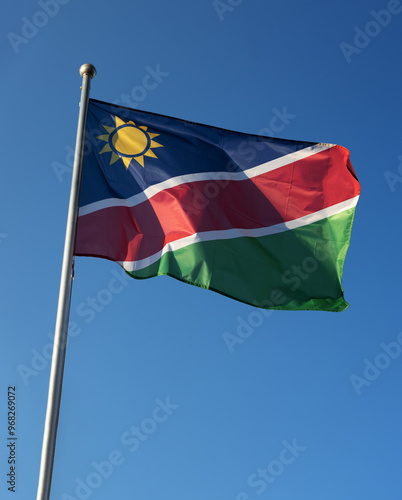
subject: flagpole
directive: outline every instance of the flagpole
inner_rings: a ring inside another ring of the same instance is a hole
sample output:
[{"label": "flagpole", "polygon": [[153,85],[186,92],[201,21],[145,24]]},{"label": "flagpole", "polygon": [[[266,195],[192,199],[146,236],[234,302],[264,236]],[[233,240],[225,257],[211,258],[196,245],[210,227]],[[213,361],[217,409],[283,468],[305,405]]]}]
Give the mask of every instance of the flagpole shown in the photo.
[{"label": "flagpole", "polygon": [[90,81],[97,74],[94,66],[90,64],[83,64],[79,71],[82,78],[82,86],[73,170],[69,205],[60,286],[51,369],[41,460],[37,496],[37,500],[49,500],[53,467],[56,438],[60,405],[66,347],[73,276],[73,257],[78,211],[85,133],[90,85]]}]

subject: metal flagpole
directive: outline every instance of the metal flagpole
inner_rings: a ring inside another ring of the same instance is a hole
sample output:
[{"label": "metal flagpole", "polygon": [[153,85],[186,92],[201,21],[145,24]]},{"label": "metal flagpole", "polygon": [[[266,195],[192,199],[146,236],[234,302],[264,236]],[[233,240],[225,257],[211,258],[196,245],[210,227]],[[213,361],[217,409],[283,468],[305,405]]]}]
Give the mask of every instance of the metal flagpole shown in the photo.
[{"label": "metal flagpole", "polygon": [[37,500],[49,500],[53,467],[55,446],[60,404],[69,317],[73,275],[73,256],[78,210],[80,188],[87,113],[90,85],[90,81],[97,74],[94,66],[90,64],[83,64],[79,71],[83,79],[76,142],[67,224],[60,285],[59,297],[49,386],[48,399],[43,440],[39,478]]}]

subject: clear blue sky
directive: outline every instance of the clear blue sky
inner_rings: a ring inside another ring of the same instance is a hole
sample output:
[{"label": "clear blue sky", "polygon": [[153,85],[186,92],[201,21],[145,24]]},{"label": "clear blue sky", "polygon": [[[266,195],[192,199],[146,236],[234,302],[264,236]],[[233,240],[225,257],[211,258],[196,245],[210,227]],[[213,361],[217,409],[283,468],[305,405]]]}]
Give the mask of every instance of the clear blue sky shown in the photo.
[{"label": "clear blue sky", "polygon": [[[0,239],[1,270],[0,419],[0,497],[27,500],[36,496],[50,368],[49,358],[55,321],[81,82],[77,69],[85,62],[94,63],[99,73],[92,82],[91,97],[105,101],[128,100],[137,108],[229,129],[296,140],[334,143],[347,147],[362,188],[342,281],[350,308],[343,313],[278,312],[256,317],[254,308],[222,296],[163,277],[146,280],[111,281],[120,268],[111,262],[77,257],[71,312],[73,333],[68,346],[52,490],[52,500],[168,499],[183,500],[313,500],[400,500],[401,403],[399,394],[402,372],[400,215],[402,188],[401,101],[401,64],[402,3],[396,0],[280,2],[251,0],[112,2],[88,0],[29,2],[9,2],[0,20],[2,43],[1,110],[2,163]],[[7,387],[17,385],[17,493],[7,492]],[[246,336],[230,350],[225,341],[225,333]],[[272,120],[280,113],[283,122]]]}]

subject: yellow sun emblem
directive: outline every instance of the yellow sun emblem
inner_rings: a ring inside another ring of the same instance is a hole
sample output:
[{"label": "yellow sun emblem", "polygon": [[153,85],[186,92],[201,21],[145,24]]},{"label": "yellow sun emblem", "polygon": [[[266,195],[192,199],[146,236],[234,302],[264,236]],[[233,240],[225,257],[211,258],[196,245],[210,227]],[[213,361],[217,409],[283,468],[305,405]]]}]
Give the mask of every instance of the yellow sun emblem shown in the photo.
[{"label": "yellow sun emblem", "polygon": [[98,136],[97,139],[107,142],[106,143],[100,153],[112,152],[110,163],[111,165],[121,158],[127,170],[132,160],[136,160],[144,168],[144,156],[158,158],[151,148],[164,147],[153,140],[156,137],[160,134],[151,133],[147,132],[148,127],[144,126],[138,126],[132,121],[125,122],[117,116],[115,118],[116,127],[110,127],[103,125],[108,134]]}]

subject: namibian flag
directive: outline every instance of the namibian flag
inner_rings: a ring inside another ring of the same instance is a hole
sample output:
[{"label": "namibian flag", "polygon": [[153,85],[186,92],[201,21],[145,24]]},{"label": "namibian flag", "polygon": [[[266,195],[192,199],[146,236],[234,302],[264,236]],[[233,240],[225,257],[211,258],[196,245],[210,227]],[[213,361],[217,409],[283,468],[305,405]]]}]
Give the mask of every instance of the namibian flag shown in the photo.
[{"label": "namibian flag", "polygon": [[291,141],[245,134],[90,100],[87,121],[86,140],[75,255],[99,257],[115,261],[133,278],[148,278],[160,275],[168,275],[184,282],[202,287],[255,306],[273,309],[343,311],[349,304],[344,300],[341,278],[360,187],[345,148],[330,144]]}]

